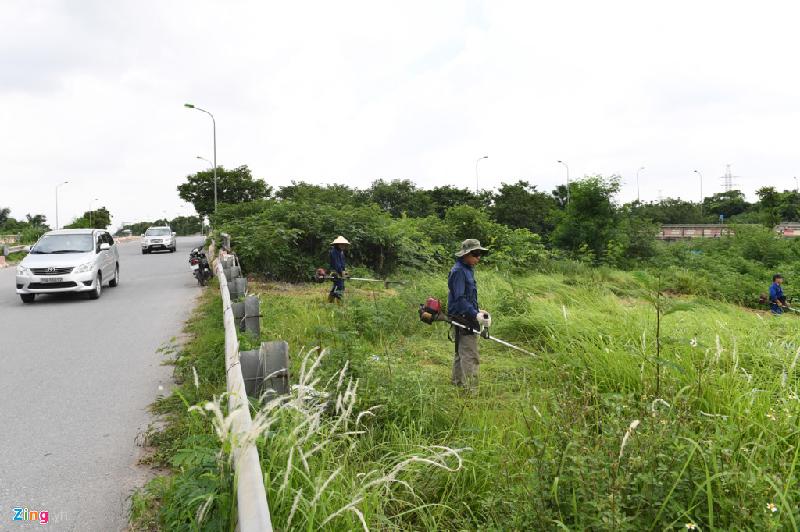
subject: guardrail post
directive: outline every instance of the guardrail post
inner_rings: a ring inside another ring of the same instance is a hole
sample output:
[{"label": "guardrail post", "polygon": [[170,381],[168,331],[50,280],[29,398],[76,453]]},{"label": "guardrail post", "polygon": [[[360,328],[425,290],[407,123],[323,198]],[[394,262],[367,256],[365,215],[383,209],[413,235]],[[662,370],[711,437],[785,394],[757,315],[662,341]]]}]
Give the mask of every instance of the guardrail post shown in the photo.
[{"label": "guardrail post", "polygon": [[244,297],[247,291],[247,278],[239,277],[228,283],[228,289],[230,293],[230,297],[235,300]]},{"label": "guardrail post", "polygon": [[258,296],[246,296],[244,303],[243,325],[243,330],[247,332],[256,338],[260,338],[260,321],[261,317],[260,310],[260,301]]},{"label": "guardrail post", "polygon": [[272,399],[276,395],[283,395],[289,393],[289,364],[288,343],[284,341],[262,342],[260,349],[240,352],[240,364],[247,395],[256,398]]}]

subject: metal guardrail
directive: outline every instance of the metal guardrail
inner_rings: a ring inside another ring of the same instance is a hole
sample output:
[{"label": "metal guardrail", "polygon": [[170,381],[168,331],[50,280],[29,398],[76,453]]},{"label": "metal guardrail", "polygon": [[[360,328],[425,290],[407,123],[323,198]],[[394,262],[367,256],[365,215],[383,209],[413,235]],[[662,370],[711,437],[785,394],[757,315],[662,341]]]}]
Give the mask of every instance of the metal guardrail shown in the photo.
[{"label": "metal guardrail", "polygon": [[[215,273],[218,279],[223,303],[223,317],[225,333],[225,360],[229,413],[232,418],[232,432],[234,438],[240,438],[251,430],[252,424],[249,407],[250,406],[240,365],[238,336],[227,279],[223,267],[224,252],[220,252],[215,263]],[[237,486],[238,529],[242,532],[272,532],[272,526],[258,451],[251,442],[242,447],[234,445],[233,457]],[[216,252],[212,244],[209,254],[215,258]]]},{"label": "metal guardrail", "polygon": [[12,246],[2,245],[0,248],[1,253],[3,257],[6,257],[12,253],[20,252],[22,251],[26,251],[28,247],[27,245]]}]

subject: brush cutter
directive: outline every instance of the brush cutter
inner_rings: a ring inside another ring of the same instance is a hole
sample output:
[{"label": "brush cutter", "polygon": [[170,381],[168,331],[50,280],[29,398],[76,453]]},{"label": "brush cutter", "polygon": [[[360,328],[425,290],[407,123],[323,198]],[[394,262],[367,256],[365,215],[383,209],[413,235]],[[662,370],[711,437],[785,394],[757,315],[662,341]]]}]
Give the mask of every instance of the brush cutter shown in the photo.
[{"label": "brush cutter", "polygon": [[[383,283],[386,288],[388,288],[390,284],[404,284],[407,282],[403,280],[389,280],[354,277],[350,277],[348,273],[345,273],[341,278],[345,280],[369,282]],[[314,278],[316,282],[321,283],[327,280],[339,279],[341,277],[335,272],[328,273],[323,267],[316,270]]]},{"label": "brush cutter", "polygon": [[[768,297],[764,294],[761,294],[759,298],[759,303],[763,305],[770,306],[771,304]],[[800,309],[797,309],[786,304],[785,304],[779,308],[800,314]],[[786,298],[786,302],[791,302],[793,298]]]},{"label": "brush cutter", "polygon": [[438,299],[432,298],[428,298],[424,304],[420,304],[419,309],[420,320],[425,323],[432,324],[437,321],[443,321],[454,326],[466,331],[478,334],[485,339],[491,340],[507,347],[521,352],[531,356],[536,356],[536,354],[503,340],[489,334],[489,327],[485,327],[477,329],[456,320],[442,312],[442,304]]}]

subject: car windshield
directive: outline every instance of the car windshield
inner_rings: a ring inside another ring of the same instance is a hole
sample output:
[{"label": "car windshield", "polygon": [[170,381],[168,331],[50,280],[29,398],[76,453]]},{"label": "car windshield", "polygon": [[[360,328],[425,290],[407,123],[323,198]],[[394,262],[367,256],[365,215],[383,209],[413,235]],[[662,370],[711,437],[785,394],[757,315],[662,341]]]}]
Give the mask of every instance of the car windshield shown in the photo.
[{"label": "car windshield", "polygon": [[89,252],[94,250],[94,242],[93,235],[89,234],[62,234],[58,235],[44,235],[29,252],[33,254],[80,253]]},{"label": "car windshield", "polygon": [[151,228],[146,231],[145,236],[168,236],[172,234],[169,228]]}]

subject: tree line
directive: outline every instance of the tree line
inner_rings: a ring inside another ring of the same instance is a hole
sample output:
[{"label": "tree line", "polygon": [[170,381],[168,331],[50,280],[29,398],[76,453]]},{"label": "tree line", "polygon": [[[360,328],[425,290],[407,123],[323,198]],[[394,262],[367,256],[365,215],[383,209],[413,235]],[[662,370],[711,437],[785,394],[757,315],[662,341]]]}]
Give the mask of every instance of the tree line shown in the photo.
[{"label": "tree line", "polygon": [[[778,191],[773,187],[763,187],[757,191],[757,201],[750,204],[740,190],[716,193],[698,202],[669,198],[655,202],[632,202],[621,204],[615,200],[620,188],[620,177],[588,176],[570,183],[569,196],[564,184],[547,192],[524,180],[503,184],[495,190],[475,191],[465,187],[441,186],[425,189],[407,179],[375,180],[369,187],[361,189],[342,184],[320,185],[298,180],[275,189],[259,179],[255,179],[247,165],[231,169],[217,168],[219,204],[240,206],[234,211],[243,216],[257,212],[264,201],[330,206],[343,210],[372,204],[393,219],[446,219],[448,211],[456,207],[472,209],[488,220],[512,230],[526,230],[538,236],[545,248],[579,259],[619,264],[625,260],[651,257],[654,253],[654,237],[660,224],[735,223],[760,224],[770,228],[780,221],[800,221],[800,195],[795,191]],[[201,215],[209,215],[214,223],[213,171],[206,170],[188,176],[178,188],[180,197],[193,205]]]}]

